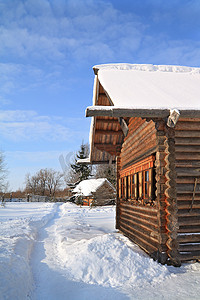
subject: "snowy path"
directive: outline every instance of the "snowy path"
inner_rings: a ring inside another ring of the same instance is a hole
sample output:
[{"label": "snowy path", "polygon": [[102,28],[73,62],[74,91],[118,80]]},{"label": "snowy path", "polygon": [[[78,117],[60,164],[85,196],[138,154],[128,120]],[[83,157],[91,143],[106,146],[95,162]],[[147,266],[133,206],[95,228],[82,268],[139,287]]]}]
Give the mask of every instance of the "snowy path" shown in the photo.
[{"label": "snowy path", "polygon": [[[115,289],[109,287],[105,287],[98,285],[93,285],[70,280],[71,275],[70,275],[68,270],[63,266],[62,258],[62,250],[60,244],[61,243],[60,238],[63,233],[64,239],[68,236],[68,245],[72,245],[78,241],[89,238],[89,228],[91,225],[84,220],[84,212],[78,213],[76,208],[73,215],[70,207],[70,215],[64,217],[60,205],[52,220],[50,220],[48,224],[39,231],[37,241],[36,241],[32,256],[31,263],[35,285],[35,289],[31,298],[34,300],[42,300],[46,299],[51,300],[61,300],[65,299],[69,300],[108,299],[116,299],[124,300],[129,298]],[[106,228],[93,228],[92,237],[105,234]],[[66,232],[66,227],[68,227],[68,232]]]}]

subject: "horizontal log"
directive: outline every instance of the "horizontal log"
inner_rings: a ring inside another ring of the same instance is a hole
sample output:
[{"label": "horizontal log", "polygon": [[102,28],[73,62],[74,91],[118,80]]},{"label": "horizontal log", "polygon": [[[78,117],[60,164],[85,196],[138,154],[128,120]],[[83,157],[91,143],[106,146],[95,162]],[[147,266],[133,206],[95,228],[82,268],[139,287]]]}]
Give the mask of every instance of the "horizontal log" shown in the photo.
[{"label": "horizontal log", "polygon": [[141,207],[133,205],[126,203],[127,204],[121,203],[122,208],[129,209],[142,214],[145,216],[147,215],[155,219],[156,221],[157,217],[157,210],[152,207]]},{"label": "horizontal log", "polygon": [[187,226],[196,225],[200,225],[200,219],[195,219],[195,216],[194,219],[189,220],[183,219],[185,220],[179,220],[178,222],[180,227],[181,226]]},{"label": "horizontal log", "polygon": [[199,242],[200,244],[200,234],[178,234],[177,241],[180,243],[186,243]]},{"label": "horizontal log", "polygon": [[[186,203],[182,204],[179,204],[178,202],[178,209],[188,209],[188,211],[191,207],[191,202],[189,203],[184,204]],[[198,204],[194,202],[192,208],[193,209],[199,209],[200,207],[200,203]]]},{"label": "horizontal log", "polygon": [[151,222],[151,220],[147,220],[143,218],[139,217],[141,216],[136,216],[126,213],[127,212],[121,209],[121,213],[120,217],[124,218],[130,221],[132,220],[132,221],[137,223],[137,225],[146,226],[147,226],[148,229],[146,230],[154,230],[156,231],[158,227],[158,225],[154,223]]},{"label": "horizontal log", "polygon": [[177,160],[189,160],[194,161],[192,160],[196,161],[200,161],[200,153],[193,153],[191,154],[190,152],[186,153],[179,153],[179,152],[175,154],[176,161]]},{"label": "horizontal log", "polygon": [[[177,183],[177,192],[182,192],[186,193],[189,192],[193,192],[194,188],[194,183],[192,184],[185,184]],[[196,189],[196,193],[200,193],[200,184],[197,184]]]},{"label": "horizontal log", "polygon": [[[181,121],[177,122],[175,129],[176,131],[181,130],[192,131],[196,131],[200,130],[200,122],[196,121],[198,122],[194,122]],[[199,112],[200,114],[200,111]]]},{"label": "horizontal log", "polygon": [[[180,176],[182,177],[178,176],[178,178],[176,179],[176,183],[179,184],[192,184],[194,185],[195,178],[198,177],[199,177],[200,180],[200,177],[200,172],[198,176],[189,176],[191,177],[187,176],[188,177]],[[200,183],[200,182],[199,180],[199,185]]]},{"label": "horizontal log", "polygon": [[[176,137],[175,140],[175,145],[200,145],[200,137],[184,137],[186,138],[182,137]],[[199,135],[200,136],[200,132]]]},{"label": "horizontal log", "polygon": [[134,235],[132,231],[128,226],[121,224],[120,225],[120,231],[126,235],[128,237],[134,242],[140,246],[145,252],[149,253],[149,255],[154,257],[155,254],[157,257],[158,246],[157,244],[155,245],[150,242],[149,242],[145,239],[144,239],[140,236]]},{"label": "horizontal log", "polygon": [[127,213],[130,216],[132,216],[139,219],[144,219],[145,221],[150,223],[155,226],[156,224],[157,226],[157,216],[153,216],[147,215],[144,213],[138,212],[134,210],[132,210],[122,207],[120,207],[120,209],[123,213]]},{"label": "horizontal log", "polygon": [[175,147],[175,151],[176,153],[180,152],[193,153],[193,152],[198,153],[200,152],[200,146],[198,145],[176,145]]},{"label": "horizontal log", "polygon": [[177,131],[175,129],[175,139],[178,138],[199,138],[200,134],[199,130],[185,130],[181,131],[183,130]]},{"label": "horizontal log", "polygon": [[124,221],[125,220],[120,219],[120,226],[122,226],[127,227],[130,232],[132,232],[132,234],[137,236],[139,238],[144,241],[146,241],[151,244],[155,246],[159,245],[158,244],[158,240],[155,238],[150,236],[149,233],[143,232],[141,232],[141,230],[136,229],[131,226],[131,225]]},{"label": "horizontal log", "polygon": [[195,216],[196,217],[200,216],[200,209],[192,209],[192,211],[188,211],[187,209],[181,209],[183,210],[178,209],[177,215],[180,217],[191,217]]},{"label": "horizontal log", "polygon": [[[192,199],[192,194],[189,194],[187,195],[183,193],[181,195],[181,192],[178,196],[177,194],[177,200],[180,201],[191,201]],[[198,202],[200,199],[200,195],[196,194],[198,195],[195,195],[195,202],[200,203],[200,202]]]},{"label": "horizontal log", "polygon": [[182,252],[189,252],[196,251],[200,251],[200,244],[179,244],[179,251]]},{"label": "horizontal log", "polygon": [[120,218],[121,222],[123,222],[123,224],[126,224],[130,226],[131,227],[133,231],[137,231],[139,236],[139,233],[148,235],[149,236],[155,240],[156,241],[158,241],[158,232],[154,230],[151,229],[149,225],[149,227],[145,226],[142,225],[137,222],[135,222],[132,218],[132,220],[127,218],[123,215],[121,215]]},{"label": "horizontal log", "polygon": [[[182,161],[176,160],[176,167],[179,168],[192,168],[196,169],[198,168],[199,170],[200,166],[200,161],[196,160],[198,161],[192,160],[194,161],[187,161],[189,160]],[[189,173],[189,170],[188,171]]]},{"label": "horizontal log", "polygon": [[191,169],[183,169],[182,167],[182,171],[180,168],[176,168],[177,180],[176,182],[179,183],[192,183],[192,180],[194,183],[194,178],[199,177],[200,179],[200,171]]},{"label": "horizontal log", "polygon": [[179,257],[182,262],[184,261],[199,260],[200,258],[200,251],[191,251],[193,252],[185,253],[181,253],[180,252]]},{"label": "horizontal log", "polygon": [[178,233],[200,233],[200,225],[192,225],[194,226],[188,225],[184,225],[186,226],[179,226]]}]

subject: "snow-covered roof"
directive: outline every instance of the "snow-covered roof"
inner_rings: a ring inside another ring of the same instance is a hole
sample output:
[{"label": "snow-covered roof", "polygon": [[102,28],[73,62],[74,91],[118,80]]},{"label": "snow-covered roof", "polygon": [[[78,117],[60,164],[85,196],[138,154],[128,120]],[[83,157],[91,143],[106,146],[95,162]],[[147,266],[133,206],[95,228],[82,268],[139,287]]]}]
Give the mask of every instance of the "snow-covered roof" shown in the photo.
[{"label": "snow-covered roof", "polygon": [[98,179],[90,179],[81,181],[74,189],[73,191],[75,194],[75,196],[81,195],[84,196],[88,196],[93,195],[91,194],[95,192],[106,182],[114,189],[110,182],[105,178],[100,178]]},{"label": "snow-covered roof", "polygon": [[200,68],[187,67],[181,66],[155,65],[150,65],[146,64],[142,65],[134,64],[110,64],[104,65],[94,66],[95,74],[98,74],[98,79],[111,100],[113,105],[119,107],[145,109],[172,109],[174,108],[182,110],[200,110]]}]

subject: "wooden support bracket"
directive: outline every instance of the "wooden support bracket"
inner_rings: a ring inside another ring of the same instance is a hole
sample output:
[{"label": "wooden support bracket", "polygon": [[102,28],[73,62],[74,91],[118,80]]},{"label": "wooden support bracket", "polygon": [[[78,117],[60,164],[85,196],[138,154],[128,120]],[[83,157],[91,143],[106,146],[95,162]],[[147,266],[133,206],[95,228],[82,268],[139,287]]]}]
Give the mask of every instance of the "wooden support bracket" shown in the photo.
[{"label": "wooden support bracket", "polygon": [[174,110],[170,110],[170,115],[167,120],[167,126],[171,128],[174,128],[179,118],[180,114],[180,112],[176,109],[172,109]]}]

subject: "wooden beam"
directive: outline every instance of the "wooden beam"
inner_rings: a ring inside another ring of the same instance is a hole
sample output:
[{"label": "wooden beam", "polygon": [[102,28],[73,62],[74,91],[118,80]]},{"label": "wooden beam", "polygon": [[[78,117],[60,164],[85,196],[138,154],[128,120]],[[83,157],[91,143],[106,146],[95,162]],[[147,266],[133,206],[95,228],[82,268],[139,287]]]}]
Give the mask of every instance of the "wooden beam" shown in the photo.
[{"label": "wooden beam", "polygon": [[121,130],[117,131],[111,130],[100,130],[96,129],[95,134],[96,135],[123,135],[123,132]]},{"label": "wooden beam", "polygon": [[129,130],[128,126],[125,121],[121,116],[120,118],[118,118],[121,128],[125,137],[128,135]]},{"label": "wooden beam", "polygon": [[111,155],[115,155],[116,156],[120,154],[121,148],[121,144],[111,145],[113,144],[107,144],[95,143],[94,145],[98,150],[105,151],[111,154]]},{"label": "wooden beam", "polygon": [[108,124],[119,124],[119,123],[118,119],[96,119],[96,124],[98,124],[98,125],[103,123]]},{"label": "wooden beam", "polygon": [[155,118],[157,117],[162,118],[166,118],[169,116],[169,112],[170,113],[168,109],[163,110],[159,109],[141,109],[121,108],[117,108],[113,106],[91,106],[86,108],[86,117],[90,117],[95,116],[93,117],[101,116],[120,117],[132,117],[151,118]]},{"label": "wooden beam", "polygon": [[[100,116],[121,117],[132,117],[151,118],[168,118],[170,114],[170,110],[168,109],[135,109],[127,107],[123,108],[112,106],[88,106],[86,110],[86,117],[90,117],[95,116],[95,117]],[[182,118],[200,118],[200,110],[179,110],[181,119]]]}]

